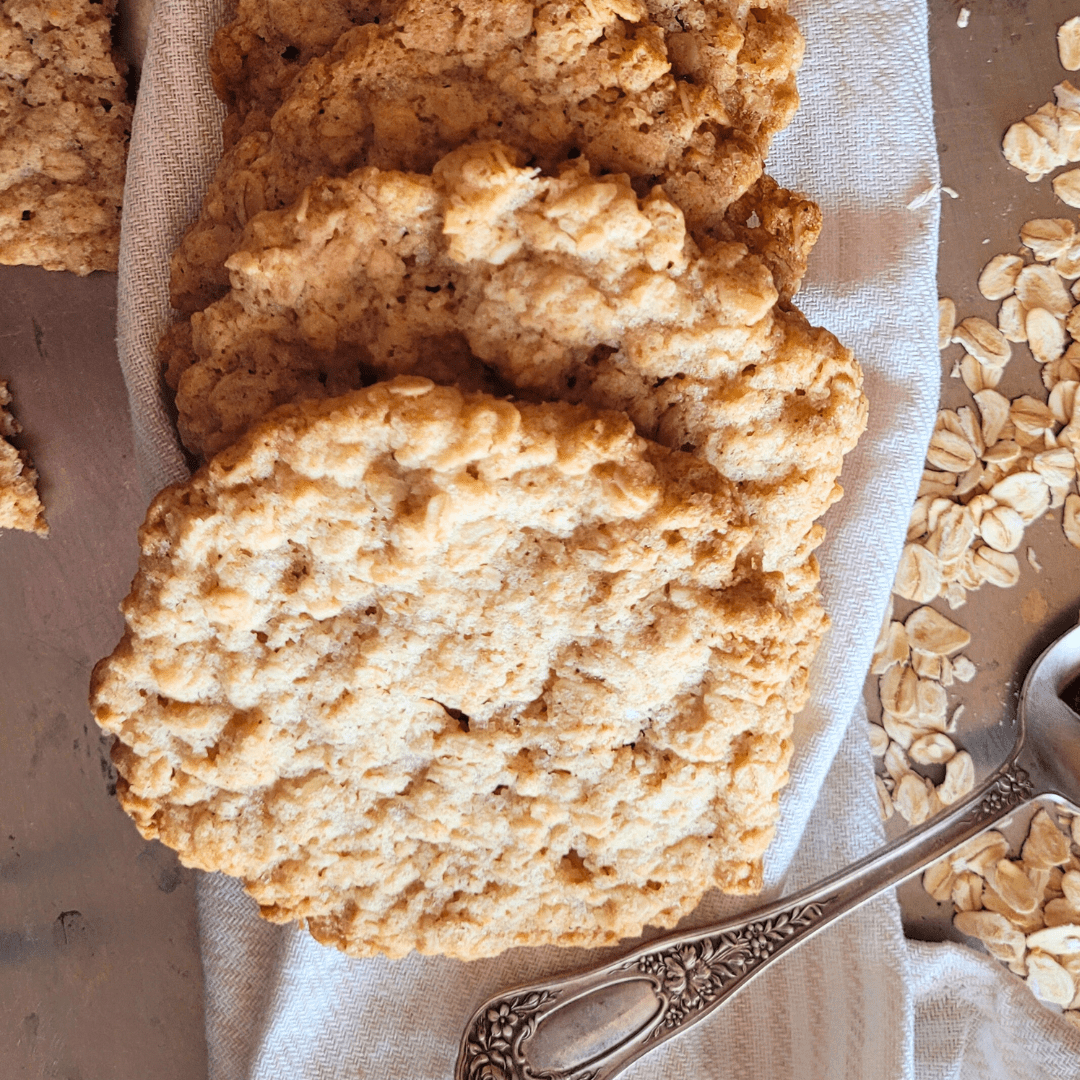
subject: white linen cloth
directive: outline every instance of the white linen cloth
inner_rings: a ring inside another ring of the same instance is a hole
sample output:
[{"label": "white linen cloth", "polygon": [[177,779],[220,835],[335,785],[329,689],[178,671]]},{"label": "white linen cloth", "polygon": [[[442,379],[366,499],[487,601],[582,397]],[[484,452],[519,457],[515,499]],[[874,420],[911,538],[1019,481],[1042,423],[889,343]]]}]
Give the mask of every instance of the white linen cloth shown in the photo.
[{"label": "white linen cloth", "polygon": [[[799,82],[804,103],[791,128],[777,139],[768,168],[777,179],[819,201],[826,225],[798,303],[812,320],[833,330],[861,358],[871,407],[869,429],[844,469],[845,499],[828,514],[829,539],[820,551],[824,593],[834,623],[813,674],[811,703],[796,724],[797,751],[765,874],[768,897],[807,885],[875,848],[882,841],[861,704],[862,684],[893,577],[937,404],[940,364],[936,340],[937,198],[908,210],[911,200],[938,183],[924,4],[877,0],[793,0],[809,46]],[[888,895],[865,907],[765,972],[728,1007],[631,1066],[632,1078],[719,1076],[757,1080],[915,1077],[1026,1080],[1080,1075],[1080,1038],[987,960],[955,946],[908,945],[903,938],[896,901]],[[469,963],[413,956],[401,961],[355,961],[317,945],[302,931],[265,925],[235,881],[203,874],[198,891],[211,1080],[345,1080],[439,1080],[450,1077],[463,1025],[479,1001],[498,989],[600,960],[601,954],[551,949],[515,950],[496,959]],[[137,450],[148,493],[187,474],[158,373],[153,347],[169,319],[167,257],[193,216],[220,151],[221,107],[211,91],[205,58],[212,31],[223,17],[224,0],[157,0],[134,120],[121,241],[118,347],[130,394]],[[697,924],[753,905],[710,896],[690,922]]]}]

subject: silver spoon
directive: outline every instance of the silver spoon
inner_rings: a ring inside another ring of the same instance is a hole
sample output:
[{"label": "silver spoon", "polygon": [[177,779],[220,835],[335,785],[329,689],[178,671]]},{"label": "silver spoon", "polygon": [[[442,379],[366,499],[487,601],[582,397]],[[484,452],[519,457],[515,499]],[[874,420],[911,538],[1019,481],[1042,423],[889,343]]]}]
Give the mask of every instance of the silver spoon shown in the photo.
[{"label": "silver spoon", "polygon": [[1004,764],[978,789],[951,810],[810,889],[719,924],[655,939],[616,961],[588,971],[512,989],[488,1000],[472,1015],[461,1043],[454,1080],[606,1080],[652,1049],[695,1024],[737,994],[762,970],[827,926],[885,890],[909,878],[952,849],[1036,798],[1080,807],[1080,717],[1059,696],[1080,670],[1080,630],[1077,626],[1048,648],[1031,667],[1020,694],[1016,740]]}]

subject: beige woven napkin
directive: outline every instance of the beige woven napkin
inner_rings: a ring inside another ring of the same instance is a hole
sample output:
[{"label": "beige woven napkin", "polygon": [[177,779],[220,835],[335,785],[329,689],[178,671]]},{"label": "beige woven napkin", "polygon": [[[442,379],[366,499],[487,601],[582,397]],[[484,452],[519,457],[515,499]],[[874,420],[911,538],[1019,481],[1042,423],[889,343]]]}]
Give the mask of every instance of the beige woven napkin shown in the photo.
[{"label": "beige woven napkin", "polygon": [[[882,842],[859,694],[890,587],[937,402],[940,363],[936,342],[937,203],[906,209],[913,197],[938,182],[923,2],[881,0],[795,0],[792,5],[810,42],[800,82],[804,107],[775,147],[769,169],[779,180],[818,199],[827,224],[798,303],[855,349],[864,365],[871,410],[870,429],[844,469],[845,498],[828,516],[829,538],[821,553],[824,587],[834,625],[814,672],[812,702],[797,723],[797,752],[783,804],[783,822],[766,861],[770,894],[811,883]],[[235,882],[204,874],[198,888],[211,1080],[449,1077],[463,1025],[478,1001],[502,986],[585,964],[599,956],[551,949],[521,950],[470,964],[414,956],[402,961],[354,961],[318,946],[303,932],[263,924]],[[918,979],[946,954],[909,955],[893,898],[882,898],[823,934],[762,976],[722,1012],[635,1064],[632,1077],[879,1078],[922,1074],[930,1039],[916,1039],[915,1016],[925,1032],[983,1030],[988,1020],[960,996],[927,996],[937,984]],[[204,55],[222,12],[221,0],[159,0],[153,20],[132,136],[121,251],[118,341],[147,493],[186,474],[154,358],[154,343],[168,321],[167,257],[196,208],[217,155],[221,109],[210,89]],[[927,1076],[967,1076],[964,1038],[954,1038]],[[747,906],[710,897],[693,922]]]}]

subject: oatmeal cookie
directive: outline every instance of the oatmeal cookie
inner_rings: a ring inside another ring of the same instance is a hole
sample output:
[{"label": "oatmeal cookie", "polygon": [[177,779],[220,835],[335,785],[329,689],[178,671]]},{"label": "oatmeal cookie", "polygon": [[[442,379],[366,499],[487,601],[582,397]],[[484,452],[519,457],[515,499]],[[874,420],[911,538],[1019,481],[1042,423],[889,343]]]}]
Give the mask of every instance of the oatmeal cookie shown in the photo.
[{"label": "oatmeal cookie", "polygon": [[128,630],[114,653],[95,668],[91,700],[98,724],[114,735],[119,797],[143,834],[176,848],[184,864],[238,875],[269,920],[305,920],[313,935],[356,956],[434,953],[472,959],[523,944],[605,945],[650,926],[672,926],[710,889],[756,891],[789,758],[792,715],[806,700],[807,667],[824,626],[812,565],[797,575],[766,574],[744,555],[750,533],[729,485],[701,460],[640,439],[624,416],[562,403],[516,404],[404,377],[347,395],[281,408],[194,476],[157,496],[140,533],[141,565],[123,609]]},{"label": "oatmeal cookie", "polygon": [[[683,17],[688,29],[668,32],[639,0],[553,0],[539,4],[508,0],[405,0],[392,18],[347,30],[329,51],[310,60],[293,78],[268,128],[257,125],[226,152],[206,195],[200,215],[172,257],[172,304],[185,314],[204,307],[228,287],[223,265],[253,213],[289,204],[305,185],[322,176],[342,176],[362,165],[427,172],[443,155],[470,140],[496,138],[526,152],[535,164],[550,170],[569,155],[583,154],[598,171],[627,173],[644,193],[657,183],[681,206],[697,239],[723,228],[727,211],[758,182],[771,137],[789,122],[798,102],[794,79],[804,45],[794,21],[779,5],[756,9],[718,4],[708,19],[691,18],[692,4],[654,4],[672,27]],[[805,228],[788,258],[775,262],[784,295],[794,292],[817,230]],[[769,248],[785,239],[768,233],[773,214],[759,213],[760,241]]]},{"label": "oatmeal cookie", "polygon": [[8,410],[13,398],[6,382],[0,382],[0,527],[33,532],[39,535],[48,535],[48,527],[36,488],[37,474],[25,453],[18,450],[7,440],[20,432],[21,427]]},{"label": "oatmeal cookie", "polygon": [[117,268],[120,215],[131,110],[126,97],[123,63],[113,49],[110,28],[116,0],[0,0],[0,264],[31,264],[83,273]]},{"label": "oatmeal cookie", "polygon": [[514,163],[514,151],[496,142],[463,147],[441,160],[431,176],[363,169],[346,178],[316,182],[289,210],[263,213],[251,221],[240,250],[228,260],[234,289],[170,339],[169,379],[176,388],[180,430],[188,448],[204,455],[222,448],[273,405],[298,398],[324,396],[387,374],[417,372],[440,379],[427,358],[434,354],[481,387],[486,367],[519,396],[577,401],[629,413],[641,433],[670,447],[693,449],[739,487],[760,531],[757,546],[768,570],[799,558],[820,538],[812,523],[837,496],[836,478],[866,421],[860,371],[851,354],[829,332],[811,327],[798,311],[782,309],[768,267],[738,242],[712,242],[700,249],[687,233],[681,211],[659,188],[639,199],[626,176],[593,177],[584,158],[569,162],[556,177]]}]

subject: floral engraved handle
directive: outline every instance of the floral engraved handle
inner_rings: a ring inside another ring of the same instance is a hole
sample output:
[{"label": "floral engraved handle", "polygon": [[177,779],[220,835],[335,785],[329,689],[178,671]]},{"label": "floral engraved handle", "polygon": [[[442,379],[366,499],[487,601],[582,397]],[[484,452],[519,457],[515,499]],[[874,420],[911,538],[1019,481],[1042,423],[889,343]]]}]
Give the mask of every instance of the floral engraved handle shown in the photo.
[{"label": "floral engraved handle", "polygon": [[973,807],[964,820],[973,824],[996,819],[1005,811],[1011,809],[1032,798],[1035,792],[1035,788],[1027,771],[1014,763],[1001,773],[977,805]]},{"label": "floral engraved handle", "polygon": [[[558,991],[541,990],[508,997],[490,1003],[476,1015],[466,1038],[457,1076],[462,1080],[549,1080],[548,1075],[532,1073],[522,1051],[523,1043],[534,1033],[539,1013],[558,999]],[[594,1072],[575,1072],[571,1080],[592,1080]]]},{"label": "floral engraved handle", "polygon": [[706,1009],[720,999],[724,993],[794,937],[798,931],[811,926],[823,914],[825,903],[810,903],[796,907],[767,919],[751,923],[741,929],[671,947],[642,957],[634,964],[639,970],[655,978],[668,1003],[662,1018],[649,1036],[654,1039],[682,1025],[687,1018]]}]

